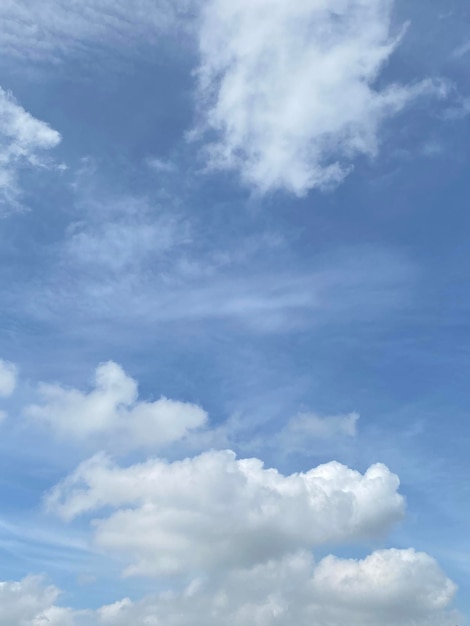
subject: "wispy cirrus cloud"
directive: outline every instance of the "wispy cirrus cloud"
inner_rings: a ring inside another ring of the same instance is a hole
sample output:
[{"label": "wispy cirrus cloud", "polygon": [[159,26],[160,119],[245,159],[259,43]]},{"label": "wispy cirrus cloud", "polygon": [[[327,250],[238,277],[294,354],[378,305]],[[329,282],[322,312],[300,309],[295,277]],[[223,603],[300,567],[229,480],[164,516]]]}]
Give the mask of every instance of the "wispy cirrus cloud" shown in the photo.
[{"label": "wispy cirrus cloud", "polygon": [[[33,283],[27,293],[11,291],[5,295],[6,306],[10,303],[19,314],[41,319],[58,319],[60,324],[77,319],[87,319],[89,324],[98,319],[119,325],[133,321],[136,331],[156,322],[173,326],[205,323],[209,321],[239,325],[256,334],[276,334],[304,328],[377,319],[387,313],[395,313],[407,307],[412,296],[411,289],[416,280],[417,267],[398,251],[369,248],[338,250],[327,259],[319,256],[308,268],[293,266],[287,269],[278,266],[277,258],[275,272],[249,263],[253,257],[239,258],[237,249],[201,251],[198,240],[176,227],[167,231],[165,217],[160,228],[158,216],[154,225],[154,245],[134,222],[127,231],[124,222],[104,224],[93,229],[87,226],[71,229],[69,237],[60,251],[60,260],[45,282]],[[87,255],[85,250],[97,250],[93,256]],[[124,236],[110,237],[111,232]]]},{"label": "wispy cirrus cloud", "polygon": [[60,62],[71,56],[84,56],[107,48],[123,54],[135,54],[135,49],[143,44],[155,43],[159,36],[170,29],[180,28],[179,13],[185,12],[190,3],[186,0],[178,0],[174,3],[167,0],[139,0],[130,4],[124,0],[85,0],[79,3],[62,0],[46,0],[39,5],[33,0],[20,0],[16,2],[3,2],[0,6],[0,19],[2,23],[2,30],[0,34],[0,50],[3,57],[33,62]]},{"label": "wispy cirrus cloud", "polygon": [[22,192],[19,177],[21,171],[26,168],[48,168],[52,163],[45,153],[55,147],[61,142],[61,135],[46,123],[35,118],[29,113],[17,102],[12,94],[0,88],[0,215],[20,209]]}]

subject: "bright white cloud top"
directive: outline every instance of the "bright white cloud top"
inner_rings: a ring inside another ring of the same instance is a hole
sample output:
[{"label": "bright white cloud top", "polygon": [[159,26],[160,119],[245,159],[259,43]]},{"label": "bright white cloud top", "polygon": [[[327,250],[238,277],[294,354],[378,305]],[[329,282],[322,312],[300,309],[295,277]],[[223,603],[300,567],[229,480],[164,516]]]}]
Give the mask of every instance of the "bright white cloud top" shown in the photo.
[{"label": "bright white cloud top", "polygon": [[94,523],[96,544],[105,550],[126,553],[133,561],[126,574],[157,575],[246,566],[280,557],[286,553],[323,544],[353,541],[383,534],[404,515],[404,500],[397,492],[399,481],[385,466],[376,465],[362,475],[335,462],[306,472],[285,477],[274,469],[265,469],[259,459],[236,459],[234,452],[207,452],[199,457],[171,463],[157,460],[123,469],[116,466],[106,457],[99,456],[87,461],[53,491],[48,499],[48,508],[66,519],[107,507],[116,509],[111,515]]},{"label": "bright white cloud top", "polygon": [[342,181],[350,170],[352,159],[360,155],[373,156],[377,154],[382,123],[400,111],[416,97],[441,89],[429,82],[409,87],[397,84],[379,89],[376,81],[398,42],[397,35],[391,32],[391,11],[394,3],[390,0],[352,0],[280,2],[276,0],[211,0],[205,5],[200,36],[201,63],[200,76],[202,114],[208,128],[217,132],[220,138],[208,148],[210,163],[214,168],[238,169],[244,182],[261,192],[284,190],[303,196],[311,189],[331,187]]}]

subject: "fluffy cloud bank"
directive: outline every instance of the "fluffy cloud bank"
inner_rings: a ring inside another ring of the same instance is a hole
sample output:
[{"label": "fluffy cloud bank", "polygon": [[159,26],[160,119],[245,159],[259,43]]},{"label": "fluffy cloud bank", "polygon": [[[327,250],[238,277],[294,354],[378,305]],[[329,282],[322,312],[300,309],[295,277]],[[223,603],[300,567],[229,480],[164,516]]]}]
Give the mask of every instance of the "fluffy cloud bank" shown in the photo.
[{"label": "fluffy cloud bank", "polygon": [[166,624],[170,626],[218,626],[224,622],[237,626],[255,625],[264,626],[289,626],[294,623],[300,626],[341,626],[346,623],[356,626],[429,626],[436,624],[450,625],[455,617],[444,612],[455,592],[455,586],[443,574],[433,559],[426,554],[407,551],[389,550],[374,553],[362,561],[344,560],[328,557],[315,566],[308,554],[300,553],[248,569],[236,571],[217,579],[195,581],[181,594],[170,594],[136,603],[126,600],[102,608],[98,613],[99,623],[114,626],[153,624]]},{"label": "fluffy cloud bank", "polygon": [[147,626],[164,624],[170,626],[217,626],[227,623],[237,626],[255,625],[264,626],[290,626],[293,622],[299,626],[341,626],[346,623],[356,626],[449,626],[455,624],[456,615],[446,611],[455,593],[455,585],[445,576],[430,556],[410,550],[386,550],[373,553],[364,560],[345,560],[329,557],[315,564],[309,554],[300,552],[282,559],[212,577],[194,580],[183,592],[169,592],[134,602],[127,598],[93,611],[75,612],[55,605],[58,595],[57,588],[45,586],[41,579],[30,578],[18,583],[0,583],[0,620],[4,626],[129,626]]},{"label": "fluffy cloud bank", "polygon": [[43,403],[27,407],[25,411],[28,416],[46,424],[59,436],[81,441],[92,439],[101,445],[127,449],[160,447],[183,438],[192,430],[204,426],[207,420],[207,413],[196,405],[171,400],[163,397],[154,402],[138,402],[138,386],[135,380],[128,376],[120,366],[112,361],[100,365],[96,370],[93,390],[87,393],[74,389],[68,389],[56,384],[41,384],[38,391]]},{"label": "fluffy cloud bank", "polygon": [[61,142],[61,136],[46,123],[35,118],[24,109],[14,98],[11,94],[0,88],[0,215],[19,207],[21,191],[18,180],[18,174],[23,167],[43,167],[47,165],[42,153],[55,147]]},{"label": "fluffy cloud bank", "polygon": [[[259,626],[341,626],[346,623],[356,626],[454,626],[459,616],[450,609],[456,588],[429,555],[413,550],[378,550],[362,559],[343,559],[331,555],[316,562],[312,551],[336,544],[359,542],[381,536],[404,517],[405,501],[399,490],[399,479],[382,464],[373,465],[363,474],[334,461],[303,472],[285,475],[275,469],[266,469],[260,459],[238,459],[233,451],[211,451],[175,462],[156,458],[122,467],[103,452],[84,462],[46,495],[47,510],[69,522],[82,515],[91,520],[94,547],[100,552],[125,563],[124,574],[167,579],[169,590],[137,600],[123,599],[97,609],[74,610],[60,605],[60,591],[40,578],[29,577],[20,582],[0,582],[0,622],[9,626],[186,626],[252,625]],[[137,383],[112,361],[97,368],[94,389],[88,393],[53,385],[41,387],[44,403],[30,408],[30,414],[48,423],[64,435],[82,438],[101,436],[112,439],[118,432],[134,442],[132,446],[143,445],[142,432],[155,443],[181,436],[189,427],[186,411],[194,411],[202,425],[206,417],[199,407],[181,405],[183,418],[176,418],[177,432],[159,403],[138,402]],[[325,438],[355,435],[357,414],[324,418],[304,413],[293,420],[290,428]],[[183,575],[187,588],[171,585],[173,575]]]},{"label": "fluffy cloud bank", "polygon": [[374,465],[363,475],[338,463],[323,465],[304,473],[285,476],[273,469],[266,469],[259,459],[237,459],[232,451],[213,451],[194,458],[171,463],[157,459],[125,468],[119,467],[104,455],[99,455],[84,463],[50,493],[47,502],[49,509],[67,519],[104,508],[113,509],[108,517],[94,521],[95,543],[102,551],[124,554],[131,561],[126,574],[161,575],[183,572],[206,571],[252,565],[295,551],[327,543],[348,542],[382,534],[404,515],[404,500],[398,492],[399,480],[384,465]]},{"label": "fluffy cloud bank", "polygon": [[227,168],[239,171],[244,182],[262,192],[283,189],[301,196],[313,188],[331,186],[341,181],[349,172],[352,159],[360,155],[375,156],[380,142],[379,133],[383,122],[401,110],[416,96],[440,89],[430,82],[408,87],[394,84],[382,89],[377,86],[377,78],[398,42],[391,33],[391,13],[394,0],[299,0],[293,3],[275,0],[209,0],[204,7],[200,36],[201,64],[200,70],[201,108],[206,128],[219,136],[209,149],[210,164],[217,168]]}]

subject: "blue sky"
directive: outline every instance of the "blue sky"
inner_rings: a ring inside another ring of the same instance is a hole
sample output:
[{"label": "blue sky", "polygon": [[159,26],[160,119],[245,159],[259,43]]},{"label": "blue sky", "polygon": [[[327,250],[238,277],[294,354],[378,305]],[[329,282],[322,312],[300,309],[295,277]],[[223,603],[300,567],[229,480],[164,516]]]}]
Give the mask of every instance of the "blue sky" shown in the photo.
[{"label": "blue sky", "polygon": [[300,0],[295,5],[279,0],[150,1],[84,0],[79,6],[60,0],[20,0],[0,5],[0,465],[0,621],[7,626],[194,624],[194,614],[206,625],[343,624],[427,625],[464,623],[469,611],[468,479],[469,249],[470,39],[468,33],[470,11],[463,0],[406,3],[401,0]]}]

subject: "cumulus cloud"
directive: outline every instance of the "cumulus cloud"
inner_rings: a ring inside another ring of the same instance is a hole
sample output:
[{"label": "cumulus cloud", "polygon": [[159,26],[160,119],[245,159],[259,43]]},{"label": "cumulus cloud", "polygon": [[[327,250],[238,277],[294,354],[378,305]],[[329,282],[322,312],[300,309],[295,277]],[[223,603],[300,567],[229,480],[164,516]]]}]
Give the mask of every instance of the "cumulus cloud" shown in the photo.
[{"label": "cumulus cloud", "polygon": [[18,179],[19,172],[26,167],[48,167],[48,161],[43,155],[45,151],[55,148],[61,142],[61,136],[46,123],[35,118],[20,105],[16,101],[12,95],[0,88],[0,215],[20,207],[21,190]]},{"label": "cumulus cloud", "polygon": [[239,171],[244,182],[261,192],[283,189],[301,196],[314,188],[323,188],[339,183],[350,171],[352,159],[360,155],[375,156],[379,148],[381,125],[420,94],[439,91],[443,88],[428,81],[413,86],[391,85],[380,89],[376,79],[399,41],[391,35],[391,12],[394,0],[299,0],[295,2],[280,2],[274,0],[210,0],[204,6],[199,40],[201,56],[200,76],[200,98],[204,129],[217,136],[208,149],[209,164],[216,168],[227,168]]},{"label": "cumulus cloud", "polygon": [[28,577],[18,582],[0,582],[0,623],[4,626],[74,626],[73,614],[71,610],[59,607],[55,605],[60,594],[58,589],[51,585],[47,585],[41,577]]},{"label": "cumulus cloud", "polygon": [[377,551],[363,560],[344,560],[328,557],[316,565],[309,554],[300,553],[248,569],[234,571],[220,577],[194,581],[181,593],[169,593],[155,597],[150,597],[135,603],[128,598],[102,608],[96,613],[97,623],[112,626],[163,624],[170,626],[216,626],[227,623],[236,626],[251,624],[267,626],[311,626],[341,626],[346,623],[355,626],[412,626],[451,625],[456,616],[446,611],[456,588],[428,555],[410,550]]},{"label": "cumulus cloud", "polygon": [[237,459],[232,451],[212,451],[193,458],[171,463],[159,459],[125,468],[118,467],[107,456],[99,455],[85,462],[49,494],[46,504],[50,510],[69,520],[79,515],[106,508],[112,510],[108,516],[94,521],[95,543],[100,549],[127,556],[131,562],[126,574],[160,575],[249,565],[265,561],[302,548],[308,548],[325,543],[349,542],[382,534],[404,515],[404,499],[398,492],[399,479],[383,465],[374,465],[363,475],[335,462],[320,466],[307,472],[285,476],[274,469],[266,469],[259,459]]},{"label": "cumulus cloud", "polygon": [[164,625],[173,626],[218,626],[225,623],[241,626],[248,624],[267,626],[290,626],[293,622],[299,626],[341,626],[346,623],[356,626],[453,626],[458,615],[448,609],[456,589],[430,556],[411,550],[384,550],[375,552],[363,560],[343,560],[328,556],[317,564],[307,552],[299,552],[265,563],[193,580],[185,589],[149,596],[137,602],[126,598],[94,610],[75,611],[57,606],[59,591],[40,578],[29,577],[22,581],[0,583],[0,617],[2,626],[136,626]]},{"label": "cumulus cloud", "polygon": [[0,397],[8,397],[13,394],[16,387],[17,381],[17,369],[15,365],[9,362],[0,359]]},{"label": "cumulus cloud", "polygon": [[410,612],[416,619],[430,611],[438,611],[446,607],[454,595],[456,588],[452,582],[444,578],[435,561],[427,555],[410,550],[386,550],[374,553],[361,561],[339,559],[333,556],[326,557],[319,565],[315,573],[315,586],[320,596],[328,602],[340,596],[345,607],[352,611],[362,612],[364,606],[375,606],[381,613],[382,619],[387,619],[387,615],[393,610],[399,618],[402,611]]},{"label": "cumulus cloud", "polygon": [[114,445],[128,449],[164,446],[183,438],[192,430],[204,426],[207,420],[207,413],[197,405],[171,400],[163,397],[153,402],[138,401],[138,386],[135,380],[128,376],[120,366],[113,362],[102,363],[96,370],[93,389],[87,393],[74,389],[68,389],[56,384],[40,384],[38,391],[42,403],[26,407],[25,414],[47,425],[60,436],[80,441],[91,439],[104,446]]}]

